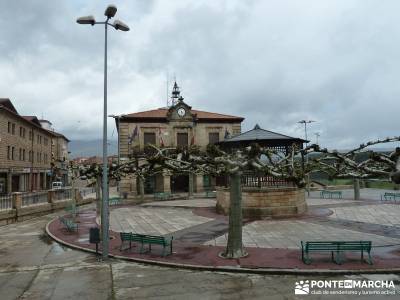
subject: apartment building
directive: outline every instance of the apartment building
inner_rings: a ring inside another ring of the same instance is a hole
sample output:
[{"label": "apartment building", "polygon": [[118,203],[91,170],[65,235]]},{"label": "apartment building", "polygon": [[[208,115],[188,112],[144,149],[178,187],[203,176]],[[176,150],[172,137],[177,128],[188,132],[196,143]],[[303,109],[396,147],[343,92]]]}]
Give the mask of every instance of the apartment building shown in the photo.
[{"label": "apartment building", "polygon": [[[69,141],[66,137],[53,131],[42,124],[49,122],[45,120],[40,121],[36,116],[24,116],[20,115],[10,100],[10,99],[0,99],[0,194],[5,194],[13,192],[19,192],[43,190],[51,188],[51,182],[63,178],[67,181],[67,172],[65,163],[68,159],[68,150],[67,145]],[[57,165],[63,160],[63,165]]]}]

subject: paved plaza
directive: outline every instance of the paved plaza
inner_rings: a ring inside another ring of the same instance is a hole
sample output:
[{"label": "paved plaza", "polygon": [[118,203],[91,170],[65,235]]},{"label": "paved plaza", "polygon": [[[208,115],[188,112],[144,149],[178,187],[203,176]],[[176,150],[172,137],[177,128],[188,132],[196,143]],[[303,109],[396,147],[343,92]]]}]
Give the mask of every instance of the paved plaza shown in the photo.
[{"label": "paved plaza", "polygon": [[[154,207],[135,207],[129,207],[117,208],[111,211],[110,226],[112,230],[119,232],[138,232],[146,234],[159,235],[163,235],[171,233],[206,222],[213,220],[200,216],[194,215],[192,211],[188,209],[167,206],[162,208]],[[181,201],[179,206],[183,206],[185,200]]]},{"label": "paved plaza", "polygon": [[[268,220],[261,220],[248,223],[243,227],[243,238],[244,246],[249,247],[299,249],[300,241],[313,240],[371,240],[374,246],[384,247],[382,246],[400,245],[400,204],[383,203],[376,200],[368,201],[362,200],[358,201],[342,199],[321,199],[312,197],[307,199],[310,210],[314,208],[325,208],[330,214],[325,217],[296,219]],[[183,230],[189,231],[191,227],[201,226],[205,228],[214,226],[213,218],[200,216],[195,214],[193,208],[200,207],[215,207],[215,199],[200,199],[165,201],[153,202],[139,206],[118,208],[111,210],[111,230],[118,232],[131,232],[160,235],[173,234]],[[227,241],[227,232],[204,241],[204,245],[225,246]],[[364,195],[376,198],[377,192],[373,189],[362,190]]]},{"label": "paved plaza", "polygon": [[[400,280],[400,276],[392,274],[384,275],[369,275],[329,276],[315,275],[311,276],[295,275],[270,275],[242,274],[183,270],[172,268],[151,266],[111,259],[106,263],[98,262],[93,254],[67,248],[53,241],[45,234],[44,229],[47,222],[54,218],[58,214],[52,214],[23,222],[0,227],[0,284],[2,300],[23,299],[35,300],[60,299],[167,299],[175,300],[200,299],[303,299],[294,295],[294,288],[296,281],[312,279],[317,280],[343,280],[347,279],[372,280]],[[343,299],[373,299],[372,297],[342,296]],[[321,299],[313,297],[309,296],[313,299]]]}]

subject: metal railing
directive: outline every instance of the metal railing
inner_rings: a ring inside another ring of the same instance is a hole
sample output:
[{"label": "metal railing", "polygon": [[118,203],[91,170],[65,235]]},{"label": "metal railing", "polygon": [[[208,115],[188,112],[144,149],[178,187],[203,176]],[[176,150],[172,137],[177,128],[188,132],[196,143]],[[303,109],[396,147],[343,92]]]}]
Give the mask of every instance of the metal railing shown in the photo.
[{"label": "metal railing", "polygon": [[12,209],[12,196],[10,195],[0,195],[0,210],[7,210]]},{"label": "metal railing", "polygon": [[32,193],[28,193],[22,194],[22,207],[44,203],[47,203],[48,201],[48,192],[36,192]]},{"label": "metal railing", "polygon": [[54,201],[59,201],[68,199],[72,199],[72,189],[70,188],[68,189],[59,189],[53,190],[53,196],[52,194],[53,200]]},{"label": "metal railing", "polygon": [[95,193],[96,191],[95,187],[85,187],[83,188],[79,188],[79,192],[82,197],[84,197],[89,194]]}]

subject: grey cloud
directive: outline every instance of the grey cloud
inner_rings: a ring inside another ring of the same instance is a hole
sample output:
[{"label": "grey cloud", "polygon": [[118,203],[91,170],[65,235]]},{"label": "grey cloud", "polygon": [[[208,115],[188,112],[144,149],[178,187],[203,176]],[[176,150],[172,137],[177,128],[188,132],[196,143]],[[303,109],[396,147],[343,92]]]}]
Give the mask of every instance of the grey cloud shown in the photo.
[{"label": "grey cloud", "polygon": [[[109,74],[109,113],[126,113],[165,105],[165,74],[176,75],[186,101],[195,108],[237,115],[245,117],[244,129],[249,129],[258,123],[265,128],[296,136],[303,136],[302,128],[296,122],[301,119],[310,118],[319,121],[310,125],[310,135],[317,131],[321,132],[320,142],[330,147],[350,147],[370,138],[397,134],[400,91],[398,81],[400,44],[397,12],[400,8],[399,1],[307,1],[307,6],[301,1],[116,1],[118,16],[133,29],[127,33],[110,31]],[[80,26],[75,23],[76,17],[90,13],[101,19],[107,1],[43,1],[17,1],[0,3],[0,32],[2,36],[0,66],[3,71],[0,87],[2,97],[9,97],[16,101],[17,108],[28,114],[35,113],[54,120],[57,128],[72,138],[95,138],[101,135],[101,116],[103,57],[103,32],[100,27]]]}]

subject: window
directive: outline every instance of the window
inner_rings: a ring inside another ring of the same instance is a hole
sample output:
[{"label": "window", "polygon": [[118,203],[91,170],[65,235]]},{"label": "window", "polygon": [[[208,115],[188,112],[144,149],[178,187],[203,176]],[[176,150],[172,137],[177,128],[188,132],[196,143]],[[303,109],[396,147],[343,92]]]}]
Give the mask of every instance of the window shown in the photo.
[{"label": "window", "polygon": [[177,146],[181,146],[186,147],[188,146],[188,133],[177,133]]},{"label": "window", "polygon": [[47,146],[48,144],[48,138],[45,137],[44,140],[44,145]]},{"label": "window", "polygon": [[31,154],[32,159],[31,161],[33,164],[34,160],[34,151],[32,151],[32,156]]},{"label": "window", "polygon": [[11,158],[11,147],[9,146],[7,146],[7,159],[10,160]]},{"label": "window", "polygon": [[156,134],[154,133],[145,132],[144,135],[144,145],[151,144],[155,145],[156,143]]},{"label": "window", "polygon": [[8,122],[8,133],[11,133],[11,122]]},{"label": "window", "polygon": [[219,133],[217,132],[210,132],[209,135],[209,144],[215,144],[219,142]]},{"label": "window", "polygon": [[22,158],[22,150],[23,149],[19,148],[19,159],[21,162]]},{"label": "window", "polygon": [[12,123],[12,133],[14,136],[15,132],[15,125],[16,124]]},{"label": "window", "polygon": [[15,147],[11,147],[11,159],[14,160],[15,158]]},{"label": "window", "polygon": [[23,156],[22,154],[22,159],[24,162],[26,158],[25,155],[25,149],[23,149],[23,154],[22,152]]},{"label": "window", "polygon": [[20,137],[26,138],[25,137],[25,128],[21,126],[20,129]]}]

